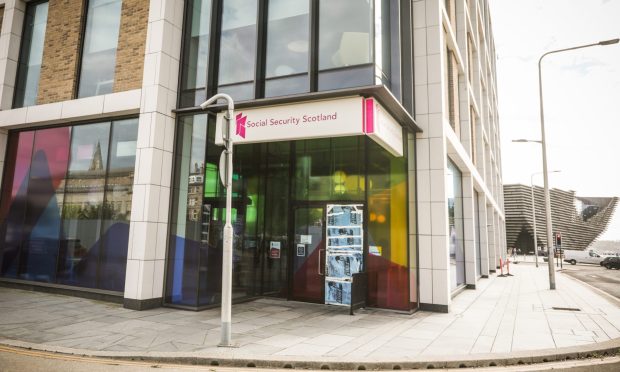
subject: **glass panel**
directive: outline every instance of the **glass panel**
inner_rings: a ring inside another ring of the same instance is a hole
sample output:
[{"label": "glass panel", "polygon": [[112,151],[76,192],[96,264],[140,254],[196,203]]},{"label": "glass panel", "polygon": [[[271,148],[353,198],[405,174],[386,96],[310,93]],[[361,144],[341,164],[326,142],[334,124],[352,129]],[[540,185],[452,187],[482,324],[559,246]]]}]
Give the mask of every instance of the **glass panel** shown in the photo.
[{"label": "glass panel", "polygon": [[341,138],[298,141],[296,147],[295,196],[297,200],[364,200],[364,156],[363,137],[341,137]]},{"label": "glass panel", "polygon": [[247,83],[245,84],[229,85],[227,86],[219,87],[218,90],[219,93],[225,93],[230,95],[236,101],[251,100],[254,96],[254,83]]},{"label": "glass panel", "polygon": [[[257,0],[224,0],[223,4],[222,27],[220,45],[219,78],[219,85],[224,85],[249,82],[254,80],[257,30],[256,24],[257,14]],[[234,99],[246,99],[245,95],[240,97],[232,95]]]},{"label": "glass panel", "polygon": [[369,302],[372,306],[404,310],[408,310],[410,300],[407,231],[407,194],[406,161],[404,157],[394,157],[372,140],[367,140],[368,150],[368,278],[368,290]]},{"label": "glass panel", "polygon": [[[205,101],[204,96],[204,90],[206,86],[207,66],[209,50],[210,27],[212,0],[191,0],[188,5],[189,20],[186,25],[186,36],[184,48],[182,85],[181,90],[183,91],[182,106],[192,106],[197,105]],[[199,99],[197,89],[202,91]]]},{"label": "glass panel", "polygon": [[[307,72],[309,60],[308,56],[309,40],[309,0],[273,0],[269,2],[267,33],[266,78],[291,75]],[[291,86],[286,87],[280,84],[280,90],[285,92],[273,92],[273,86],[270,87],[272,91],[268,96],[296,93],[309,91],[308,75],[296,78],[299,82],[293,81]]]},{"label": "glass panel", "polygon": [[42,3],[28,4],[24,20],[25,24],[20,53],[17,79],[16,84],[15,107],[21,107],[35,105],[37,100],[39,80],[42,61],[48,11],[48,2]]},{"label": "glass panel", "polygon": [[[263,221],[265,241],[263,259],[263,294],[286,295],[288,286],[287,275],[288,249],[289,245],[288,234],[289,188],[290,142],[277,142],[264,145],[265,149],[264,165],[266,169],[263,172],[265,180],[264,195],[263,201],[264,205],[264,217],[259,213],[259,219]],[[280,258],[275,258],[270,255],[270,241],[276,241],[281,243],[281,249]],[[261,201],[259,195],[259,206]]]},{"label": "glass panel", "polygon": [[482,276],[481,267],[481,244],[480,237],[481,239],[480,230],[481,226],[480,225],[480,218],[479,201],[479,197],[478,193],[474,190],[474,202],[475,220],[474,218],[475,225],[474,230],[475,228],[476,250],[477,250],[476,255],[476,270],[477,276]]},{"label": "glass panel", "polygon": [[371,44],[373,37],[373,1],[367,0],[321,0],[319,7],[319,70],[370,63],[373,61]]},{"label": "glass panel", "polygon": [[124,290],[129,231],[129,223],[131,212],[138,126],[138,118],[114,122],[112,126],[112,132],[109,157],[108,172],[105,187],[105,195],[102,221],[101,250],[98,288],[119,291]]},{"label": "glass panel", "polygon": [[63,239],[60,246],[60,253],[58,261],[58,281],[63,284],[87,287],[96,287],[97,271],[100,252],[98,243],[100,234],[106,170],[107,166],[110,123],[101,123],[74,127],[72,136],[69,168],[65,185],[65,194],[63,206],[63,219],[62,223]]},{"label": "glass panel", "polygon": [[323,294],[324,288],[325,257],[324,220],[324,208],[299,208],[295,210],[295,223],[294,227],[295,241],[293,264],[293,298],[300,300],[314,302],[323,303],[325,299]]},{"label": "glass panel", "polygon": [[294,94],[304,92],[308,92],[310,88],[309,85],[309,79],[307,75],[302,75],[300,76],[296,76],[272,79],[265,82],[265,97],[273,97]]},{"label": "glass panel", "polygon": [[[174,304],[194,306],[198,305],[199,274],[209,271],[207,267],[202,268],[203,258],[209,254],[209,242],[213,235],[208,226],[211,210],[211,205],[203,204],[207,126],[208,115],[199,115],[182,117],[177,128],[176,165],[174,185],[173,207],[169,243],[166,295],[167,301]],[[214,257],[207,261],[208,264],[221,266],[221,251],[215,255],[220,257],[219,261]],[[206,298],[206,303],[213,303],[216,298]],[[210,280],[202,283],[202,285],[211,285]]]},{"label": "glass panel", "polygon": [[318,78],[318,88],[320,91],[341,89],[345,88],[354,87],[374,85],[373,79],[374,71],[373,66],[364,66],[347,69],[342,69],[320,72]]},{"label": "glass panel", "polygon": [[1,256],[1,266],[0,275],[13,278],[17,277],[17,271],[19,263],[19,252],[25,239],[23,225],[26,210],[28,185],[35,131],[13,132],[9,134],[7,146],[6,165],[2,188],[2,198],[0,206],[0,231],[4,239],[0,240]]},{"label": "glass panel", "polygon": [[448,204],[449,230],[450,238],[450,269],[451,289],[454,290],[465,283],[465,266],[463,228],[463,210],[462,187],[462,178],[461,173],[453,162],[448,159],[448,165],[446,177],[446,181],[448,196],[447,202]]},{"label": "glass panel", "polygon": [[116,53],[118,41],[121,13],[122,0],[89,0],[83,51],[80,78],[78,98],[111,93],[113,89]]},{"label": "glass panel", "polygon": [[61,127],[36,131],[28,185],[26,212],[24,222],[24,238],[23,247],[20,253],[20,261],[18,273],[18,277],[22,279],[49,282],[55,282],[57,260],[61,228],[61,213],[63,201],[64,182],[68,166],[71,127]]}]

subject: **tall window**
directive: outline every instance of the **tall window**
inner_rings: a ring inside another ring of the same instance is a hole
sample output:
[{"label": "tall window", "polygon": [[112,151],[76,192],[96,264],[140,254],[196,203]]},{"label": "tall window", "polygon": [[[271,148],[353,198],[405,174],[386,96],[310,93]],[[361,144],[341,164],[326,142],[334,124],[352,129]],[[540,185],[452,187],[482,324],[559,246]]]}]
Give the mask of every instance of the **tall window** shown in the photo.
[{"label": "tall window", "polygon": [[400,99],[401,82],[400,61],[400,2],[387,0],[264,0],[188,0],[184,33],[181,79],[180,107],[197,106],[215,92],[227,93],[239,101],[311,92],[384,84]]},{"label": "tall window", "polygon": [[451,126],[460,139],[459,107],[458,87],[459,81],[457,61],[453,51],[447,48],[446,51],[446,78],[447,90],[447,112],[449,121]]},{"label": "tall window", "polygon": [[25,24],[20,53],[14,107],[21,107],[35,105],[37,98],[40,73],[42,61],[48,11],[48,2],[40,2],[38,3],[28,3],[24,21]]},{"label": "tall window", "polygon": [[450,255],[450,278],[451,290],[454,290],[465,284],[465,265],[464,242],[464,231],[462,185],[462,175],[460,171],[452,161],[448,159],[448,164],[446,180],[446,186],[448,193],[448,197],[447,201],[448,205],[449,229]]},{"label": "tall window", "polygon": [[309,0],[269,0],[267,35],[267,39],[265,96],[268,97],[309,91],[309,78],[308,74],[309,66]]},{"label": "tall window", "polygon": [[78,96],[79,98],[111,93],[113,89],[115,66],[121,15],[122,0],[89,0],[83,51]]},{"label": "tall window", "polygon": [[211,14],[212,0],[190,0],[188,7],[189,16],[188,23],[189,29],[186,30],[181,87],[181,105],[198,105],[206,100],[206,96],[205,92],[207,80],[207,65],[209,53],[209,45],[211,21]]},{"label": "tall window", "polygon": [[237,100],[245,100],[254,98],[255,65],[257,45],[257,20],[258,0],[224,0],[223,5],[222,26],[220,44],[219,79],[219,92],[227,93]]},{"label": "tall window", "polygon": [[120,121],[68,126],[9,133],[7,147],[7,166],[2,184],[2,197],[0,201],[0,276],[11,278],[117,291],[122,292],[124,287],[137,133],[138,120],[134,118]]},{"label": "tall window", "polygon": [[318,53],[319,71],[325,71],[319,74],[319,90],[325,90],[372,84],[373,73],[361,73],[360,69],[341,69],[346,67],[370,64],[374,60],[372,42],[374,38],[373,31],[374,18],[373,1],[365,0],[343,0],[337,1],[321,0],[319,7],[319,48]]}]

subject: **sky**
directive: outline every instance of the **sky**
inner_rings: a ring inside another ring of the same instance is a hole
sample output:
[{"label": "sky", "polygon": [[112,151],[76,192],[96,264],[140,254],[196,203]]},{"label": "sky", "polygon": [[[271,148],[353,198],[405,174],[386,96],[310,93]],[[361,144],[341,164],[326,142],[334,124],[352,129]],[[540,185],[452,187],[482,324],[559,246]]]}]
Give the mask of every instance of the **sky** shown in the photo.
[{"label": "sky", "polygon": [[[540,143],[512,143],[514,139],[540,139],[540,124],[538,82],[538,58],[547,51],[594,43],[603,40],[620,38],[620,0],[489,0],[497,58],[497,80],[503,180],[505,184],[519,183],[529,185],[533,173],[542,172],[542,156]],[[620,43],[609,46],[599,46],[545,56],[542,70],[548,169],[561,171],[549,175],[549,187],[575,191],[578,196],[620,196]],[[599,240],[620,240],[620,204],[607,230]],[[543,176],[534,176],[534,184],[543,186]]]}]

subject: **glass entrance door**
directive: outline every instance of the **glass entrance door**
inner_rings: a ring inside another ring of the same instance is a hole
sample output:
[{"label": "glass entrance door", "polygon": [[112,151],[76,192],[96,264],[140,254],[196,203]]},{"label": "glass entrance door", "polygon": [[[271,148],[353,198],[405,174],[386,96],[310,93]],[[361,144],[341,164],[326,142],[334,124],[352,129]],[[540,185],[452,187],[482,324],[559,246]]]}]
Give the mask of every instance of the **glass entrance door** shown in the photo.
[{"label": "glass entrance door", "polygon": [[325,247],[325,239],[324,234],[325,228],[323,207],[305,207],[300,207],[294,208],[294,235],[292,251],[293,261],[292,290],[291,297],[295,300],[320,303],[324,303]]}]

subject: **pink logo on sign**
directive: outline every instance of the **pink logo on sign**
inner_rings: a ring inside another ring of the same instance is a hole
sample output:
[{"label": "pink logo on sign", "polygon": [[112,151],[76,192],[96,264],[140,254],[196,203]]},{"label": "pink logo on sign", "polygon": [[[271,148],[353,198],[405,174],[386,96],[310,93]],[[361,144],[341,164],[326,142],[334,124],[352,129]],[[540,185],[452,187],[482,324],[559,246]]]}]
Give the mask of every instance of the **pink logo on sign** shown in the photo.
[{"label": "pink logo on sign", "polygon": [[244,114],[240,113],[236,115],[236,135],[238,135],[243,138],[245,138],[246,134],[246,126],[247,116],[243,116],[243,115]]}]

